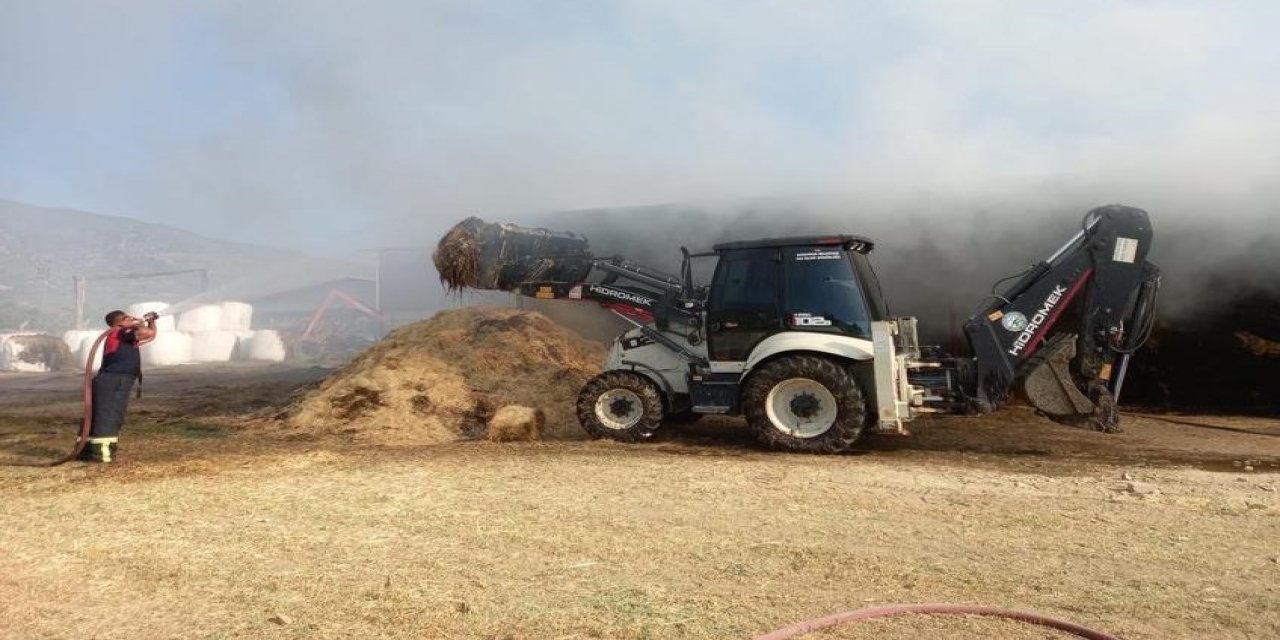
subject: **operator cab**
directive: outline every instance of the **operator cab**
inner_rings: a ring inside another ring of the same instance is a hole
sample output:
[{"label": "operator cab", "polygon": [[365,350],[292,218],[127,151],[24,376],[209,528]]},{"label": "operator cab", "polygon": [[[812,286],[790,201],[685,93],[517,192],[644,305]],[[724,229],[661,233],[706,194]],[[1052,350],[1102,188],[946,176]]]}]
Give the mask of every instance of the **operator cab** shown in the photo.
[{"label": "operator cab", "polygon": [[871,340],[871,322],[889,318],[878,280],[866,256],[875,245],[868,239],[858,235],[796,237],[725,243],[713,246],[719,257],[706,303],[706,321],[709,354],[712,361],[744,361],[759,342],[773,334],[790,331],[828,333]]}]

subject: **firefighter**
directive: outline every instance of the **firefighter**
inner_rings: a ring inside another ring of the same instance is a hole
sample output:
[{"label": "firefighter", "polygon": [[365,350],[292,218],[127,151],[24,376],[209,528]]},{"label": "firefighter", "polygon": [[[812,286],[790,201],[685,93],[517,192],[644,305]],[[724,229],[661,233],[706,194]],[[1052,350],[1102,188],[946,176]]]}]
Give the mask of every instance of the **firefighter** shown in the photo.
[{"label": "firefighter", "polygon": [[92,382],[92,420],[88,441],[81,453],[80,460],[91,462],[110,463],[116,458],[119,432],[124,422],[131,392],[135,383],[141,380],[141,360],[139,347],[155,338],[157,313],[147,313],[143,319],[132,317],[123,311],[115,310],[104,316],[110,332],[104,343],[101,367]]}]

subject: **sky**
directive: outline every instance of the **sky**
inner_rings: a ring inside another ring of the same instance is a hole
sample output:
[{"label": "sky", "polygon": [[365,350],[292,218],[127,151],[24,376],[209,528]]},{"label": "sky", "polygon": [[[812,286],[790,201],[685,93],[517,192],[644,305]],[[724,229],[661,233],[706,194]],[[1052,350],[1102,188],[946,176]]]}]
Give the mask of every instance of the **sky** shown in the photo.
[{"label": "sky", "polygon": [[1280,221],[1274,208],[1280,165],[1280,3],[1268,1],[1095,1],[619,0],[615,1],[311,0],[0,0],[0,198],[167,223],[204,234],[344,257],[373,247],[432,244],[445,228],[467,215],[519,221],[532,212],[676,202],[722,202],[727,199],[877,193],[891,200],[919,191],[1013,204],[1045,184],[1071,184],[1095,204],[1123,201],[1202,225],[1228,220],[1244,230]]}]

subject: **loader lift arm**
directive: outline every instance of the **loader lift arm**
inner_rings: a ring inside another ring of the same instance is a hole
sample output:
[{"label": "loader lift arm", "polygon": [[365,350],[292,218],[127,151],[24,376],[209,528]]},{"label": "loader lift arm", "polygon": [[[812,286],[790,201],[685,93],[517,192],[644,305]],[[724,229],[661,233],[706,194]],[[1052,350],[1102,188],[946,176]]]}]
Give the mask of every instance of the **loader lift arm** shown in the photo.
[{"label": "loader lift arm", "polygon": [[680,353],[694,362],[705,362],[705,358],[683,347],[664,334],[675,319],[691,327],[695,336],[701,320],[701,301],[688,276],[688,261],[692,256],[685,250],[684,279],[614,257],[596,257],[588,248],[588,239],[577,234],[503,223],[487,223],[475,217],[461,221],[441,239],[433,259],[443,282],[449,290],[476,289],[512,291],[534,299],[562,299],[594,302],[629,321],[650,339]]},{"label": "loader lift arm", "polygon": [[660,343],[694,362],[705,364],[704,357],[685,348],[663,333],[671,329],[673,319],[690,328],[688,339],[692,345],[700,342],[701,302],[691,292],[692,286],[673,277],[625,262],[618,258],[592,259],[588,277],[595,271],[606,273],[604,279],[598,282],[580,282],[570,283],[550,281],[521,283],[516,290],[520,295],[537,299],[562,299],[593,302],[626,320],[639,329],[649,339]]},{"label": "loader lift arm", "polygon": [[[694,321],[698,317],[699,301],[688,278],[683,279],[627,262],[619,257],[606,258],[593,258],[588,261],[589,267],[578,282],[521,282],[516,290],[522,295],[534,298],[592,301],[621,315],[637,319],[643,324],[652,322],[665,331],[671,319],[678,318],[686,322]],[[597,272],[605,275],[597,281],[589,281]],[[686,249],[685,272],[690,257]]]},{"label": "loader lift arm", "polygon": [[[1020,388],[1034,407],[1055,419],[1083,424],[1106,432],[1118,429],[1115,405],[1122,387],[1130,355],[1146,340],[1154,323],[1154,304],[1161,280],[1158,268],[1145,260],[1152,240],[1152,227],[1146,211],[1113,204],[1091,210],[1083,219],[1081,231],[1048,258],[1031,266],[1012,286],[995,295],[963,325],[974,354],[975,375],[969,377],[972,388],[965,391],[985,410],[1007,402],[1011,389]],[[1062,322],[1065,313],[1073,321]]]}]

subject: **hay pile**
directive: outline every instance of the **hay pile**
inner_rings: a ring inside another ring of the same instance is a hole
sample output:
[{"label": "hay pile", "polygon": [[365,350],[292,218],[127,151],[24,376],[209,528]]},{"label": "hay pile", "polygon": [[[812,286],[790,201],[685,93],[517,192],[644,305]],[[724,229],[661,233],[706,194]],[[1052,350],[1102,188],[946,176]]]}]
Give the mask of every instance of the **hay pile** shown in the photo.
[{"label": "hay pile", "polygon": [[1233,334],[1240,342],[1240,347],[1245,351],[1257,357],[1265,357],[1276,358],[1280,357],[1280,341],[1276,341],[1265,339],[1247,331],[1238,331]]},{"label": "hay pile", "polygon": [[509,405],[522,405],[544,413],[547,437],[577,437],[582,434],[574,412],[575,397],[586,380],[600,371],[605,348],[557,325],[536,312],[490,307],[470,307],[440,313],[431,319],[396,330],[329,377],[320,386],[293,404],[283,418],[290,429],[339,434],[367,442],[417,444],[434,443],[483,435],[496,412]]}]

